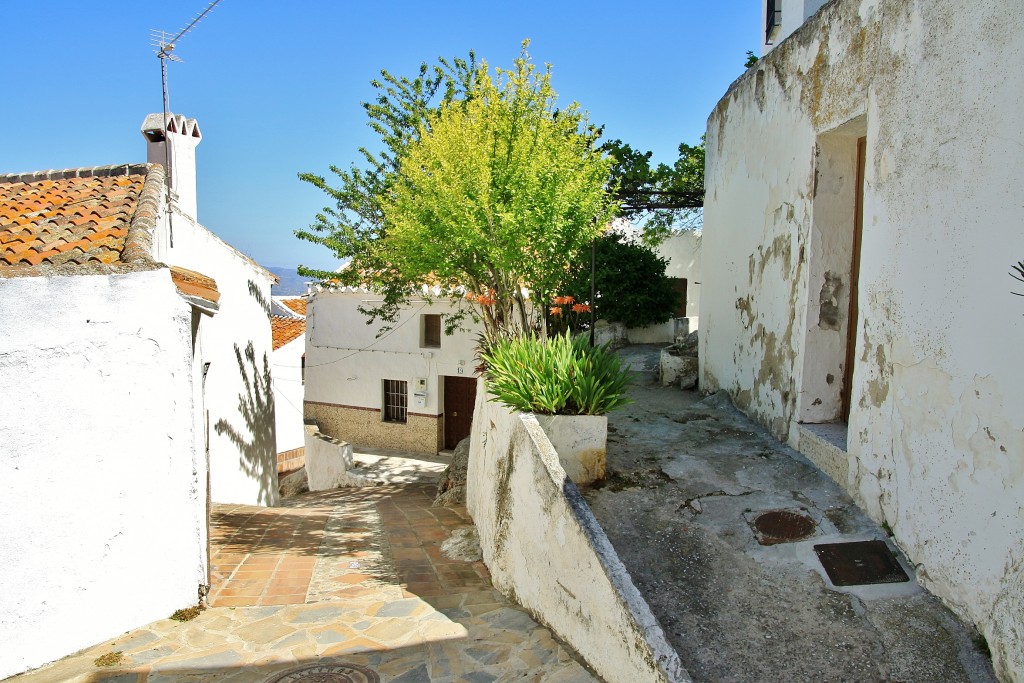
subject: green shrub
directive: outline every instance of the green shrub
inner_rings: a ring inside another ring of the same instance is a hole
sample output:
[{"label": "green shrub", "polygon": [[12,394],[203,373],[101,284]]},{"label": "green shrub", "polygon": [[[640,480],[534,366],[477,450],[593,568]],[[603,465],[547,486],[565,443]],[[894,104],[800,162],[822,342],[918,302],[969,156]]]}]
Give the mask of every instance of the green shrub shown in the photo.
[{"label": "green shrub", "polygon": [[531,336],[496,339],[479,352],[484,363],[489,392],[496,400],[515,410],[545,414],[602,415],[631,401],[625,394],[630,378],[629,371],[621,366],[620,358],[605,345],[592,348],[584,336],[574,339],[565,334],[544,340]]}]

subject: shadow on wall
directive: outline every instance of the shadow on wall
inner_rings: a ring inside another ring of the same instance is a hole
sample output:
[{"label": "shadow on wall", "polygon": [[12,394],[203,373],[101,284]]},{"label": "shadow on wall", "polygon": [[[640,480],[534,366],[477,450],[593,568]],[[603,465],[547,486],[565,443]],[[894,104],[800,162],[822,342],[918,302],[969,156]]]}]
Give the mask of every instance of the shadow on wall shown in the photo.
[{"label": "shadow on wall", "polygon": [[[250,478],[259,482],[259,504],[272,505],[276,501],[277,481],[276,463],[275,412],[268,356],[264,352],[261,369],[257,362],[253,344],[249,342],[243,354],[238,344],[234,345],[236,358],[245,389],[239,395],[238,409],[245,423],[245,430],[241,432],[224,419],[218,420],[214,428],[218,435],[226,435],[239,450],[242,470]],[[251,440],[247,440],[246,435],[251,435]]]},{"label": "shadow on wall", "polygon": [[270,317],[271,311],[271,303],[264,295],[258,284],[252,280],[248,280],[248,289],[249,293],[263,309],[266,315]]}]

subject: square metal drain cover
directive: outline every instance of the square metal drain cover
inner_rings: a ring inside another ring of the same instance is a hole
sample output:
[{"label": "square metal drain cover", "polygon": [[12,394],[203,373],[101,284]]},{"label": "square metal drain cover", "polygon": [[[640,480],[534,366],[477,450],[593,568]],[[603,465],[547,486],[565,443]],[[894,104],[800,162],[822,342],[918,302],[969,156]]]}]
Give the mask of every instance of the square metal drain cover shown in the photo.
[{"label": "square metal drain cover", "polygon": [[814,550],[834,586],[850,586],[906,582],[909,578],[897,561],[885,542],[879,540],[814,545]]}]

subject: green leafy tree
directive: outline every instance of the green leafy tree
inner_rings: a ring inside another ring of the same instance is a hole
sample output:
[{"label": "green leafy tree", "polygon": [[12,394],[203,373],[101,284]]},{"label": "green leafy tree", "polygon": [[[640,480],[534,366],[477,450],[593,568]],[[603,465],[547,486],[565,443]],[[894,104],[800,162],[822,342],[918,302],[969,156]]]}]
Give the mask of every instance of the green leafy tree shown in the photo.
[{"label": "green leafy tree", "polygon": [[[609,233],[598,239],[595,246],[595,281],[596,299],[593,303],[595,318],[622,323],[629,327],[641,327],[664,322],[672,318],[679,302],[679,294],[665,273],[669,261],[660,257],[648,246],[631,241],[619,233]],[[572,269],[560,290],[577,301],[590,301],[590,267],[588,263]],[[581,315],[576,320],[581,323],[589,323],[589,315]],[[568,317],[568,311],[558,311],[558,317]]]},{"label": "green leafy tree", "polygon": [[325,192],[334,203],[322,209],[308,229],[294,231],[298,238],[325,246],[341,260],[349,260],[358,266],[339,273],[299,267],[298,274],[322,281],[354,285],[364,284],[364,272],[374,272],[379,281],[391,281],[393,286],[382,290],[386,300],[383,305],[363,310],[370,316],[369,323],[378,317],[386,324],[395,322],[402,298],[399,294],[400,277],[385,263],[375,261],[374,244],[387,233],[382,203],[397,180],[400,167],[410,145],[429,129],[429,115],[445,103],[466,98],[479,71],[474,53],[470,52],[468,58],[442,59],[435,65],[421,64],[416,77],[398,77],[382,69],[380,78],[370,82],[378,93],[373,101],[361,103],[369,119],[368,124],[380,137],[380,150],[359,149],[363,164],[352,163],[348,168],[331,166],[332,181],[314,173],[300,173],[298,177]]},{"label": "green leafy tree", "polygon": [[617,139],[605,142],[602,147],[614,160],[610,186],[621,205],[623,217],[643,227],[645,244],[656,245],[676,230],[700,228],[702,221],[704,190],[705,146],[703,136],[699,145],[693,146],[682,142],[678,148],[679,156],[671,166],[663,163],[651,166],[652,153],[639,151]]},{"label": "green leafy tree", "polygon": [[[570,267],[616,212],[614,200],[606,191],[612,160],[595,148],[595,135],[576,102],[559,110],[549,68],[540,73],[526,55],[525,50],[510,70],[496,69],[494,78],[483,63],[467,81],[462,96],[446,98],[435,111],[425,111],[425,124],[402,148],[394,175],[388,177],[388,189],[376,197],[377,218],[375,231],[352,235],[352,265],[341,277],[355,278],[385,296],[383,303],[367,312],[388,322],[413,295],[453,298],[464,294],[462,314],[481,319],[490,336],[503,329],[532,330],[537,322],[526,295],[538,303],[549,299]],[[446,316],[449,331],[460,321],[460,314]]]}]

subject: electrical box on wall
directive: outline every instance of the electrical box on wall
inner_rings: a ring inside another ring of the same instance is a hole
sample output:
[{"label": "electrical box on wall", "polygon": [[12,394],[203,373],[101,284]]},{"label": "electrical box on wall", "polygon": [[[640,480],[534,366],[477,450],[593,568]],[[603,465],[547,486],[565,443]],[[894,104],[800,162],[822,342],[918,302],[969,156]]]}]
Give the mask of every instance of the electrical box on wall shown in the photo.
[{"label": "electrical box on wall", "polygon": [[417,377],[414,381],[414,388],[413,397],[415,406],[421,408],[425,407],[427,395],[427,378],[423,377]]}]

